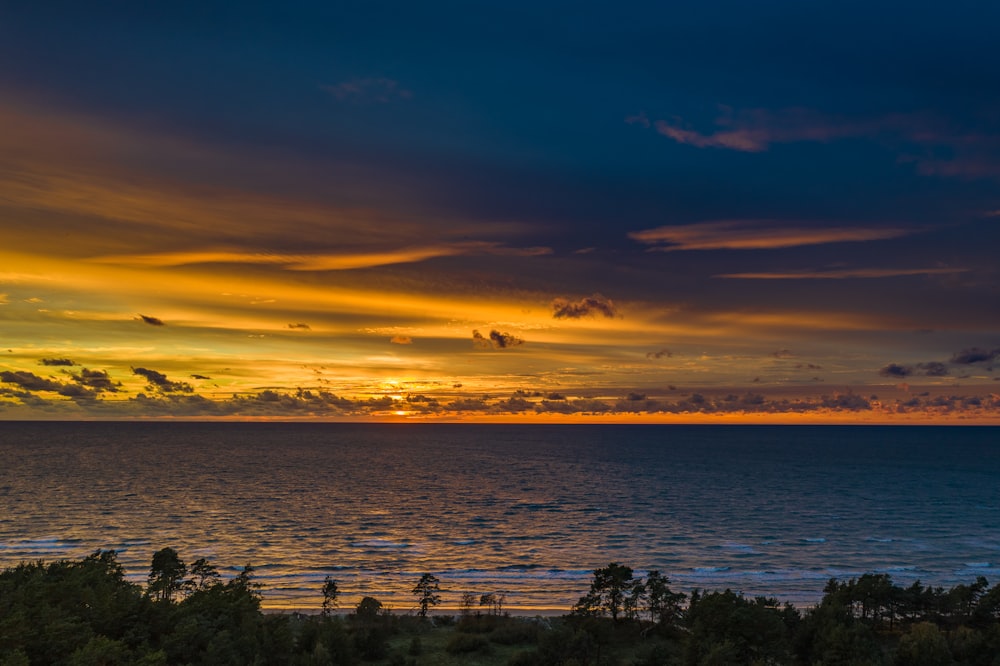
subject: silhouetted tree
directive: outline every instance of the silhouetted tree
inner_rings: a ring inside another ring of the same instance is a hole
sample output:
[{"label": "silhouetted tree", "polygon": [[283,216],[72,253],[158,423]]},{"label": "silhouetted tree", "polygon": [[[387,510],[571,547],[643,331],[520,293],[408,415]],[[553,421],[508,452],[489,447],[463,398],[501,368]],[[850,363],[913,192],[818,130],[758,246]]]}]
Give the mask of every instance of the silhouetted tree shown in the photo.
[{"label": "silhouetted tree", "polygon": [[187,573],[187,568],[175,550],[169,547],[165,547],[156,552],[152,557],[147,589],[149,595],[156,600],[170,602],[174,593],[182,588],[184,578]]},{"label": "silhouetted tree", "polygon": [[479,601],[479,606],[489,606],[491,614],[498,616],[502,614],[502,611],[506,598],[505,594],[497,592],[499,593],[489,593],[481,595]]},{"label": "silhouetted tree", "polygon": [[188,572],[190,577],[185,583],[185,587],[192,591],[207,589],[220,582],[221,577],[216,568],[208,562],[207,558],[199,558],[192,563]]},{"label": "silhouetted tree", "polygon": [[329,616],[339,605],[338,597],[339,591],[336,581],[328,574],[325,578],[322,590],[323,597],[322,608],[322,615]]},{"label": "silhouetted tree", "polygon": [[419,608],[418,615],[421,617],[426,617],[430,607],[438,605],[441,601],[439,584],[439,580],[431,574],[425,572],[420,579],[411,592],[418,597],[418,604]]},{"label": "silhouetted tree", "polygon": [[626,597],[632,590],[634,584],[633,570],[629,567],[613,561],[606,567],[595,570],[589,593],[581,599],[575,607],[576,612],[587,614],[598,614],[606,612],[611,616],[613,620],[617,620],[624,607]]},{"label": "silhouetted tree", "polygon": [[460,612],[463,617],[467,617],[473,614],[473,608],[476,603],[476,595],[470,592],[466,592],[462,594],[460,605]]},{"label": "silhouetted tree", "polygon": [[673,592],[669,587],[670,579],[655,569],[648,573],[645,583],[648,607],[652,620],[664,626],[672,625],[679,619],[681,612],[681,605],[686,598],[686,594]]}]

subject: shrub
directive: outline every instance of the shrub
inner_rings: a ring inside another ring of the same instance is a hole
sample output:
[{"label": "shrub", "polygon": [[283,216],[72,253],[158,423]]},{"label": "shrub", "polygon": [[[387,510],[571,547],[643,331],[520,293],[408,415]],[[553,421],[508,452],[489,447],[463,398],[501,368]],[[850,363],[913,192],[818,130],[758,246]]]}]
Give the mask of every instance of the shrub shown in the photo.
[{"label": "shrub", "polygon": [[536,624],[529,622],[518,620],[511,620],[499,626],[489,635],[489,639],[495,643],[505,645],[530,644],[534,644],[538,643],[539,628]]},{"label": "shrub", "polygon": [[480,635],[476,635],[457,633],[449,640],[445,648],[448,653],[453,654],[463,654],[475,652],[486,654],[490,652],[492,648],[488,640]]}]

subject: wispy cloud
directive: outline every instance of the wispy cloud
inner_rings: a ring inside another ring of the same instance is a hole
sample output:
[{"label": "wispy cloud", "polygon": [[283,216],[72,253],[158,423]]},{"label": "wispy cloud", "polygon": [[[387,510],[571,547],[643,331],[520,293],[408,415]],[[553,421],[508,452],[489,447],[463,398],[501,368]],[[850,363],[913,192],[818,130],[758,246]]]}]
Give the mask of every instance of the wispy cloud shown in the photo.
[{"label": "wispy cloud", "polygon": [[653,125],[658,133],[679,143],[701,148],[717,148],[748,152],[763,152],[776,143],[788,143],[801,141],[824,142],[841,138],[868,134],[878,129],[878,121],[859,121],[827,116],[807,109],[792,108],[778,111],[759,109],[748,110],[735,114],[727,108],[715,121],[715,128],[707,132],[692,129],[680,119],[666,120],[657,120]]},{"label": "wispy cloud", "polygon": [[770,272],[756,272],[721,274],[712,277],[731,279],[754,279],[775,280],[798,279],[867,279],[922,275],[941,275],[967,272],[969,269],[959,268],[888,269],[865,268],[867,269],[837,269],[812,271]]},{"label": "wispy cloud", "polygon": [[353,270],[400,264],[420,262],[435,258],[477,254],[537,256],[552,253],[550,248],[521,248],[505,247],[497,243],[482,241],[467,242],[399,248],[374,252],[361,250],[353,252],[303,254],[289,254],[227,250],[205,250],[97,256],[88,260],[95,263],[131,266],[166,267],[206,264],[276,265],[292,271],[328,271]]},{"label": "wispy cloud", "polygon": [[613,301],[597,293],[589,297],[585,297],[577,301],[571,301],[565,298],[555,298],[551,305],[553,312],[553,317],[559,319],[563,318],[576,319],[599,314],[611,319],[620,315]]},{"label": "wispy cloud", "polygon": [[723,106],[708,129],[699,129],[679,117],[651,121],[643,114],[626,117],[626,123],[649,128],[679,144],[705,149],[718,149],[754,153],[767,151],[774,145],[800,142],[823,143],[849,138],[863,137],[888,141],[898,153],[900,163],[915,163],[919,172],[926,175],[973,178],[1000,178],[1000,138],[955,127],[929,113],[891,114],[863,117],[844,117],[804,108],[734,110]]},{"label": "wispy cloud", "polygon": [[390,343],[394,344],[403,345],[412,345],[412,339],[410,336],[402,335],[395,335],[390,338]]},{"label": "wispy cloud", "polygon": [[829,227],[798,225],[769,220],[720,220],[683,225],[665,226],[629,233],[630,238],[660,251],[733,249],[743,250],[758,249],[775,249],[811,245],[891,239],[908,235],[915,231],[899,228]]},{"label": "wispy cloud", "polygon": [[394,101],[411,99],[414,95],[411,91],[405,88],[396,80],[384,77],[375,77],[371,78],[356,78],[334,84],[324,84],[319,87],[338,100],[343,101],[388,103]]}]

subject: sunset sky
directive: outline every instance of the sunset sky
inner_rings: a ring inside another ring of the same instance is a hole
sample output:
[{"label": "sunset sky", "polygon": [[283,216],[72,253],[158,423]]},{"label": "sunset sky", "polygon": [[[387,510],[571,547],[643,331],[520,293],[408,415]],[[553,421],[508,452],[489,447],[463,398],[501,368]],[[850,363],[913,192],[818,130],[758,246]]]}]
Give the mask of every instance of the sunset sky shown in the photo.
[{"label": "sunset sky", "polygon": [[0,413],[2,419],[158,417],[217,418],[1000,422],[1000,3],[950,3],[761,1],[700,3],[436,2],[195,2],[7,3],[0,11]]}]

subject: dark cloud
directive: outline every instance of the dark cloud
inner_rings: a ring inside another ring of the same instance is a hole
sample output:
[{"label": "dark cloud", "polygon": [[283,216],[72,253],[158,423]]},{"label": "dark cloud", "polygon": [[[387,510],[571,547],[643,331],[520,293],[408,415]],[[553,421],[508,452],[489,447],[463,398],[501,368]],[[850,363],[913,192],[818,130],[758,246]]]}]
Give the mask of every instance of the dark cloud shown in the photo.
[{"label": "dark cloud", "polygon": [[139,320],[147,324],[155,326],[166,326],[165,322],[160,319],[156,317],[139,314]]},{"label": "dark cloud", "polygon": [[67,358],[44,358],[39,361],[40,365],[49,366],[74,366],[78,364]]},{"label": "dark cloud", "polygon": [[646,352],[646,359],[660,359],[664,357],[672,357],[672,352],[667,349],[662,349],[655,352]]},{"label": "dark cloud", "polygon": [[97,392],[91,390],[79,384],[66,384],[59,390],[59,394],[68,397],[75,399],[81,399],[88,400],[96,398]]},{"label": "dark cloud", "polygon": [[924,375],[934,377],[946,376],[950,373],[945,363],[937,362],[918,363],[916,367],[922,370]]},{"label": "dark cloud", "polygon": [[203,375],[197,374],[193,374],[189,376],[193,379],[202,380],[209,380],[212,378],[211,377]]},{"label": "dark cloud", "polygon": [[523,344],[524,340],[517,337],[511,334],[498,331],[494,329],[490,331],[489,337],[485,337],[477,330],[473,330],[472,335],[474,344],[478,347],[482,348],[505,349]]},{"label": "dark cloud", "polygon": [[106,371],[83,368],[80,373],[69,374],[78,385],[87,387],[97,392],[118,392],[121,385],[120,382],[114,382]]},{"label": "dark cloud", "polygon": [[26,371],[2,371],[0,374],[0,381],[7,383],[14,384],[24,389],[31,391],[48,391],[59,392],[64,386],[62,383],[45,378]]},{"label": "dark cloud", "polygon": [[781,359],[788,358],[794,356],[793,352],[788,349],[782,349],[771,353],[772,357]]},{"label": "dark cloud", "polygon": [[289,329],[310,330],[312,329],[308,324],[299,322],[300,323],[291,323],[287,325]]},{"label": "dark cloud", "polygon": [[913,369],[907,366],[902,366],[894,363],[890,363],[879,370],[878,373],[880,376],[894,378],[903,378],[909,376],[913,373]]},{"label": "dark cloud", "polygon": [[804,364],[800,363],[793,366],[797,369],[822,370],[822,366],[816,364],[810,363],[806,363]]},{"label": "dark cloud", "polygon": [[971,364],[981,362],[988,362],[993,360],[1000,356],[1000,349],[986,350],[976,347],[968,348],[956,353],[951,357],[950,362],[954,364]]},{"label": "dark cloud", "polygon": [[166,375],[157,371],[140,367],[132,367],[133,374],[146,378],[152,388],[164,393],[172,393],[176,392],[187,393],[193,392],[193,388],[190,384],[183,382],[175,382],[168,379]]},{"label": "dark cloud", "polygon": [[551,305],[553,309],[553,318],[568,318],[577,319],[598,314],[608,318],[613,318],[619,315],[614,303],[609,299],[598,293],[592,296],[583,298],[579,301],[573,302],[563,298],[556,298]]},{"label": "dark cloud", "polygon": [[28,391],[42,391],[53,392],[63,396],[75,399],[91,399],[95,397],[96,393],[83,386],[76,384],[66,384],[36,375],[26,371],[5,371],[0,373],[0,381],[16,385]]}]

